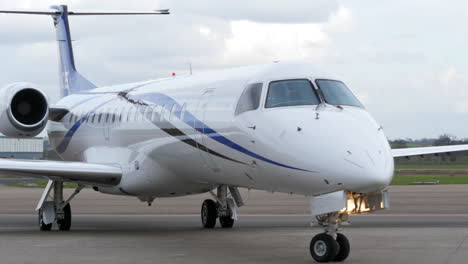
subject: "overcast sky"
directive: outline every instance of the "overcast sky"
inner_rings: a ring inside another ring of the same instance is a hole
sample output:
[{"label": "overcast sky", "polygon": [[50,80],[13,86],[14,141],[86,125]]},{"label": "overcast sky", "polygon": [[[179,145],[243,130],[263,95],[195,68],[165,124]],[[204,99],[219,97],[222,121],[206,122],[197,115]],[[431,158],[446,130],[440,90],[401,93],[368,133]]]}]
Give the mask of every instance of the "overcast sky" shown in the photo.
[{"label": "overcast sky", "polygon": [[[64,0],[60,2],[47,0],[2,0],[0,8],[46,8],[53,4],[68,4],[70,9],[149,10],[159,8],[171,8],[171,16],[145,17],[74,17],[70,18],[77,67],[80,72],[98,85],[108,85],[169,76],[172,72],[187,74],[188,64],[192,63],[195,73],[212,69],[299,59],[307,60],[341,76],[381,124],[390,140],[401,137],[435,137],[445,132],[461,138],[468,138],[468,26],[467,1],[403,0],[290,0],[286,1],[254,0],[223,1],[219,0],[99,0]],[[43,87],[54,101],[58,100],[57,50],[51,17],[38,16],[0,15],[0,85],[21,81],[33,82]]]}]

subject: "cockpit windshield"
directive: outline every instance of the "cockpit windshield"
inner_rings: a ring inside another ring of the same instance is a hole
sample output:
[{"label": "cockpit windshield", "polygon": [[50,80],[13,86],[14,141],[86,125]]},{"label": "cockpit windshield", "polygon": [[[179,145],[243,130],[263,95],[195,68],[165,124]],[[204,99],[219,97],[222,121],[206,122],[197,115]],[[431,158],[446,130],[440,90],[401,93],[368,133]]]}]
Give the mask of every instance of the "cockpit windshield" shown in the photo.
[{"label": "cockpit windshield", "polygon": [[337,105],[345,105],[359,107],[364,107],[360,102],[347,87],[345,84],[339,81],[329,80],[315,80],[318,86],[322,93],[325,100],[328,104]]},{"label": "cockpit windshield", "polygon": [[310,81],[302,79],[298,79],[296,80],[291,80],[275,81],[270,83],[266,100],[265,108],[269,108],[289,106],[310,105],[317,105],[321,103]]}]

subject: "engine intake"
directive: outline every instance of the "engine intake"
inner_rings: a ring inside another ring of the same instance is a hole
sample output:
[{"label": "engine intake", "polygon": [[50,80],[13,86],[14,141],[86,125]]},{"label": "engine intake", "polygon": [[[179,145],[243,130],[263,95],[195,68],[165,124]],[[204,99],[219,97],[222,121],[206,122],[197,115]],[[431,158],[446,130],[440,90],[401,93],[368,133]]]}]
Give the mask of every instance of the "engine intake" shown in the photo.
[{"label": "engine intake", "polygon": [[48,99],[44,92],[32,84],[24,83],[20,83],[10,85],[0,90],[1,106],[0,111],[0,132],[7,136],[19,138],[26,137],[34,137],[43,131],[47,123],[49,111]]}]

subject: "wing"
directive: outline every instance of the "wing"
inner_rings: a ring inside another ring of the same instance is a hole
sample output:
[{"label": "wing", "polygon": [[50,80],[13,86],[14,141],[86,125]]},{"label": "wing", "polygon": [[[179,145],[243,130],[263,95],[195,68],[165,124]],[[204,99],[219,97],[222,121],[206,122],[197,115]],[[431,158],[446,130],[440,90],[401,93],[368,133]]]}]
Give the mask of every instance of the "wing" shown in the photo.
[{"label": "wing", "polygon": [[59,180],[87,185],[108,186],[114,186],[120,183],[122,175],[122,170],[118,165],[95,164],[80,162],[46,161],[48,160],[33,161],[31,160],[16,160],[0,159],[0,174],[4,176],[18,176],[43,179]]},{"label": "wing", "polygon": [[393,157],[403,157],[420,155],[435,154],[442,153],[446,153],[462,151],[468,151],[468,145],[449,145],[451,146],[446,146],[426,147],[414,148],[392,149],[392,150]]}]

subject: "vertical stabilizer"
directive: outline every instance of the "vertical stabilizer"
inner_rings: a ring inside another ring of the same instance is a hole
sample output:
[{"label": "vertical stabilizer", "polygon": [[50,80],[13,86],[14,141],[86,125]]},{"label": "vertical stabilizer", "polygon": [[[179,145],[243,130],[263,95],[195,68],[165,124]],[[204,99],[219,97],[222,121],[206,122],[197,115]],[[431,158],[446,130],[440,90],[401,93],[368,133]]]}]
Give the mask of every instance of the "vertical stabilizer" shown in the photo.
[{"label": "vertical stabilizer", "polygon": [[75,64],[68,16],[68,7],[64,5],[60,6],[50,7],[58,11],[56,15],[53,15],[54,23],[56,30],[56,37],[59,48],[59,73],[61,93],[62,97],[75,93],[96,88],[96,86],[77,72]]},{"label": "vertical stabilizer", "polygon": [[36,15],[49,15],[53,17],[56,30],[56,36],[59,47],[59,68],[61,92],[62,97],[66,96],[70,94],[88,90],[96,88],[96,86],[77,72],[75,65],[68,17],[71,15],[76,16],[104,16],[139,15],[167,15],[171,13],[167,9],[148,11],[69,11],[67,5],[62,5],[60,6],[53,6],[49,9],[44,10],[40,9],[0,9],[0,13],[11,14]]}]

